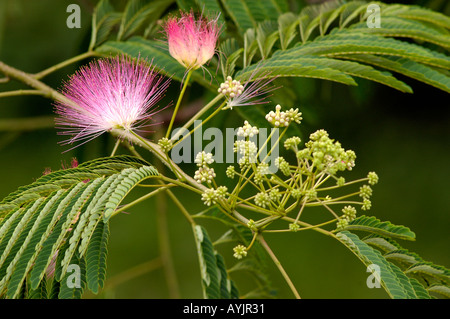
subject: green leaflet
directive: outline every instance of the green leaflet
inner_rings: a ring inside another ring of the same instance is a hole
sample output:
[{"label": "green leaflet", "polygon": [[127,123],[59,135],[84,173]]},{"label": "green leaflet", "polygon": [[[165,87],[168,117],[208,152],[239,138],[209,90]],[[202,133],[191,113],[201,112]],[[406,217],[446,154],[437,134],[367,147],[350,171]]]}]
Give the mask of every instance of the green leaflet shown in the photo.
[{"label": "green leaflet", "polygon": [[86,255],[86,271],[87,283],[88,287],[92,292],[96,294],[98,292],[99,288],[103,288],[104,281],[106,277],[106,268],[107,246],[109,234],[109,227],[108,223],[101,222],[97,224],[97,225],[93,233],[92,237],[87,248]]},{"label": "green leaflet", "polygon": [[436,295],[443,298],[450,299],[450,289],[448,286],[440,285],[433,285],[428,288],[427,289],[428,292]]},{"label": "green leaflet", "polygon": [[256,22],[252,15],[248,6],[244,0],[222,0],[222,3],[226,10],[229,15],[238,28],[240,33],[244,33],[246,29],[256,27]]},{"label": "green leaflet", "polygon": [[[225,21],[220,5],[220,0],[195,0],[195,1],[200,9],[203,13],[204,14],[210,18],[214,18],[220,13],[218,20],[220,26],[221,24],[224,29],[225,25]],[[189,8],[185,11],[188,11],[192,8]]]},{"label": "green leaflet", "polygon": [[363,231],[377,234],[381,236],[394,238],[406,240],[415,240],[415,235],[408,227],[402,226],[394,225],[388,221],[382,222],[378,219],[372,216],[365,216],[363,215],[350,222],[344,229],[351,231]]},{"label": "green leaflet", "polygon": [[398,4],[391,5],[387,5],[383,3],[379,3],[382,8],[383,16],[391,16],[400,17],[405,19],[416,20],[421,21],[440,26],[445,28],[450,29],[450,17],[446,16],[445,14],[428,9],[423,7],[411,5],[396,5]]},{"label": "green leaflet", "polygon": [[431,297],[427,291],[419,281],[414,278],[409,278],[411,284],[415,292],[416,296],[420,299],[431,299]]},{"label": "green leaflet", "polygon": [[[305,77],[313,77],[322,78],[351,85],[356,85],[351,76],[358,77],[374,81],[391,87],[403,92],[412,93],[411,87],[398,80],[390,74],[386,72],[382,72],[369,66],[358,63],[347,63],[350,62],[331,58],[320,57],[312,55],[301,55],[297,56],[293,55],[275,55],[267,60],[262,66],[258,67],[254,65],[242,71],[240,75],[244,78],[249,77],[255,69],[258,69],[257,76],[266,72],[268,77],[279,76],[279,70],[284,67],[294,66],[296,70],[291,71],[292,76]],[[314,67],[314,72],[302,72],[307,66]]]},{"label": "green leaflet", "polygon": [[[43,241],[41,250],[36,259],[35,265],[32,269],[30,275],[30,280],[32,289],[36,289],[44,275],[47,268],[51,262],[53,257],[56,253],[59,244],[61,244],[67,230],[62,227],[67,222],[67,217],[72,210],[71,208],[75,205],[82,188],[84,183],[81,182],[74,186],[70,193],[63,199],[56,210],[55,215],[60,217],[53,229],[49,229],[50,233],[48,237]],[[58,255],[62,254],[58,251]]]},{"label": "green leaflet", "polygon": [[85,261],[82,257],[81,259],[74,256],[70,261],[71,269],[64,276],[60,281],[59,291],[58,295],[58,299],[81,299],[82,294],[86,285],[86,270]]},{"label": "green leaflet", "polygon": [[448,49],[450,46],[449,32],[444,29],[440,30],[433,26],[430,26],[415,20],[409,20],[396,17],[383,17],[382,22],[382,28],[368,28],[365,21],[351,26],[348,30],[353,30],[356,32],[361,32],[371,34],[376,34],[384,36],[410,38],[435,44]]},{"label": "green leaflet", "polygon": [[196,2],[196,0],[176,0],[177,5],[179,9],[186,11],[188,11],[191,9],[195,8]]},{"label": "green leaflet", "polygon": [[8,293],[9,297],[14,297],[18,292],[26,275],[33,265],[36,248],[38,243],[48,224],[53,216],[51,209],[53,205],[59,201],[64,191],[60,190],[52,196],[47,198],[45,205],[36,217],[32,224],[32,228],[28,232],[27,238],[21,248],[24,252],[19,253],[18,252],[14,259],[18,259],[16,264],[10,263],[16,268],[10,269],[11,275],[10,282],[8,286]]},{"label": "green leaflet", "polygon": [[14,268],[23,251],[27,244],[28,233],[34,221],[38,215],[37,212],[44,201],[43,199],[39,199],[29,207],[21,218],[20,222],[15,226],[14,231],[9,238],[8,244],[1,250],[2,254],[0,260],[0,274],[2,278],[0,285],[0,295],[2,295],[11,277],[12,271]]},{"label": "green leaflet", "polygon": [[239,295],[238,294],[237,288],[235,286],[233,281],[228,278],[228,274],[226,269],[225,262],[222,256],[216,252],[215,254],[216,258],[216,262],[217,266],[220,271],[219,273],[220,291],[220,299],[238,299]]},{"label": "green leaflet", "polygon": [[89,46],[89,50],[91,50],[106,40],[115,26],[120,22],[123,13],[115,12],[113,7],[108,0],[100,0],[94,10],[92,18],[92,27],[91,38]]},{"label": "green leaflet", "polygon": [[297,45],[289,50],[275,52],[274,55],[317,55],[329,57],[351,54],[369,54],[395,56],[406,58],[429,65],[447,69],[450,69],[450,58],[445,55],[418,45],[398,40],[360,32],[352,32],[345,29],[343,30],[336,30],[327,35],[317,38],[313,41],[302,45]]},{"label": "green leaflet", "polygon": [[440,284],[444,284],[448,286],[450,285],[450,270],[447,269],[441,266],[438,266],[428,262],[417,262],[405,270],[405,273],[408,274],[425,279],[427,283],[436,282]]},{"label": "green leaflet", "polygon": [[[262,246],[257,242],[255,241],[248,256],[234,264],[228,271],[228,273],[241,271],[252,277],[255,281],[258,287],[258,288],[253,291],[246,293],[246,296],[251,296],[255,298],[261,298],[274,297],[270,295],[271,284],[267,275],[265,266],[268,258],[267,254]],[[211,244],[215,247],[224,243],[240,243],[248,247],[253,238],[253,233],[249,228],[236,223],[227,216],[216,207],[212,207],[192,216],[195,218],[205,218],[219,221],[229,227],[231,228]],[[232,281],[227,283],[229,284],[233,290],[238,288],[233,288],[234,284]],[[237,291],[234,295],[238,296]],[[225,268],[220,271],[224,272]],[[224,280],[223,276],[220,280]]]},{"label": "green leaflet", "polygon": [[[105,278],[108,231],[107,221],[120,203],[133,187],[145,179],[157,175],[157,171],[146,162],[130,156],[117,156],[110,158],[103,158],[82,164],[75,168],[54,172],[37,179],[34,183],[20,188],[5,198],[2,203],[4,217],[0,222],[0,296],[11,298],[26,297],[28,291],[35,296],[43,294],[43,282],[50,278],[53,283],[47,295],[63,297],[80,297],[85,283],[81,290],[70,289],[63,282],[68,279],[74,262],[80,266],[84,283],[89,282],[88,288],[97,293]],[[24,194],[34,194],[34,196],[23,202]],[[49,273],[50,267],[54,267],[54,274]],[[86,280],[86,272],[90,276]],[[17,207],[19,202],[23,207]]]},{"label": "green leaflet", "polygon": [[395,265],[390,263],[376,250],[372,248],[364,242],[356,235],[347,231],[342,231],[336,234],[337,239],[351,250],[366,266],[375,265],[379,267],[381,273],[379,273],[381,284],[392,299],[404,299],[417,297],[414,292],[414,289],[405,275]]},{"label": "green leaflet", "polygon": [[297,27],[299,20],[295,14],[291,12],[288,12],[283,14],[278,17],[278,26],[279,36],[281,48],[283,50],[287,49],[289,45],[294,39],[297,33]]},{"label": "green leaflet", "polygon": [[257,69],[254,79],[278,77],[302,77],[328,80],[349,85],[356,85],[356,83],[352,77],[339,70],[334,69],[330,66],[324,65],[323,61],[319,61],[317,64],[318,59],[313,60],[309,59],[302,59],[302,57],[292,57],[292,59],[279,59],[272,57],[265,62],[262,66],[253,65],[236,73],[236,78],[242,81],[246,81]]},{"label": "green leaflet", "polygon": [[[433,291],[429,289],[433,286],[447,287],[445,289],[450,289],[450,270],[442,266],[424,260],[418,255],[403,248],[396,242],[392,239],[389,238],[377,237],[373,234],[363,239],[364,242],[382,251],[384,258],[392,264],[397,265],[409,279],[415,290],[416,294],[419,298],[430,298],[429,292]],[[441,297],[445,297],[445,295],[437,293],[434,293]]]},{"label": "green leaflet", "polygon": [[197,245],[197,250],[199,259],[202,282],[203,292],[205,299],[219,299],[225,296],[228,298],[238,298],[237,289],[226,274],[226,270],[223,259],[214,249],[213,245],[206,231],[202,226],[197,225],[193,227],[194,235]]},{"label": "green leaflet", "polygon": [[450,93],[450,77],[443,73],[435,69],[409,59],[398,57],[392,57],[384,56],[386,57],[371,55],[367,55],[351,54],[353,55],[338,56],[337,58],[353,60],[355,61],[372,65],[405,75],[412,78]]},{"label": "green leaflet", "polygon": [[134,33],[144,25],[144,23],[148,24],[150,20],[151,22],[157,19],[167,7],[171,5],[173,1],[167,0],[148,1],[142,0],[129,0],[123,12],[121,21],[119,29],[117,36],[118,41],[126,39]]},{"label": "green leaflet", "polygon": [[33,290],[34,289],[28,289],[28,292],[26,298],[29,299],[47,299],[48,292],[47,289],[47,282],[46,280],[42,280],[42,281],[38,288]]}]

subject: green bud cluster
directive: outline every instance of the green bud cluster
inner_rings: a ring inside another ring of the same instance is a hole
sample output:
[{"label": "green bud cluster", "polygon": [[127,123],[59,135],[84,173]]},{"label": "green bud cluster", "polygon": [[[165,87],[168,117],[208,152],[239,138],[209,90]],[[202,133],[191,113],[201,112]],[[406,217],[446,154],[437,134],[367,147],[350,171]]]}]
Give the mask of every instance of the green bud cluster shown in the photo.
[{"label": "green bud cluster", "polygon": [[372,188],[368,185],[364,185],[360,187],[360,197],[369,199],[372,195]]},{"label": "green bud cluster", "polygon": [[228,190],[226,186],[219,186],[217,189],[211,188],[204,191],[202,195],[202,199],[203,203],[207,206],[212,206],[210,205],[215,204],[220,200],[222,200],[226,199],[227,193]]},{"label": "green bud cluster", "polygon": [[249,221],[247,223],[248,228],[252,230],[252,231],[256,231],[258,230],[255,222],[253,219],[249,219]]},{"label": "green bud cluster", "polygon": [[345,206],[342,210],[343,213],[345,218],[349,221],[351,221],[355,219],[356,217],[356,209],[354,207],[350,206]]},{"label": "green bud cluster", "polygon": [[[341,171],[352,170],[355,164],[356,156],[352,150],[345,150],[338,141],[331,139],[325,130],[318,130],[310,135],[308,141],[301,147],[301,137],[294,136],[287,138],[284,142],[284,147],[288,152],[292,152],[296,155],[295,159],[296,163],[288,163],[287,157],[279,156],[272,162],[279,171],[274,173],[269,170],[269,163],[264,160],[260,163],[257,156],[259,149],[250,138],[259,133],[259,129],[245,121],[243,126],[238,129],[238,136],[243,137],[234,143],[234,152],[240,154],[239,167],[232,165],[228,166],[225,173],[228,178],[233,179],[238,173],[239,178],[230,194],[225,186],[216,186],[214,179],[216,173],[208,166],[213,163],[212,154],[202,152],[197,155],[196,162],[199,167],[194,177],[197,181],[209,183],[209,188],[203,192],[202,199],[205,205],[209,206],[216,204],[222,207],[224,212],[228,212],[231,216],[240,214],[242,210],[247,210],[264,213],[266,216],[260,220],[249,219],[246,226],[253,231],[266,230],[266,226],[276,220],[270,213],[280,218],[293,217],[292,213],[298,213],[294,222],[290,222],[288,230],[294,232],[302,230],[298,222],[304,209],[310,206],[324,206],[337,220],[336,226],[338,230],[344,228],[357,217],[356,208],[347,204],[361,203],[361,210],[367,210],[371,208],[370,198],[373,192],[371,186],[378,182],[378,177],[375,172],[370,172],[367,177],[359,180],[347,182],[345,178],[337,175]],[[276,126],[286,126],[293,122],[300,122],[300,113],[296,110],[290,110],[283,113],[277,105],[276,112],[268,113],[267,120]],[[350,187],[357,182],[367,181],[367,185],[362,185],[357,192],[352,191],[347,194],[330,196],[327,191]],[[239,245],[234,248],[234,257],[240,259],[246,256],[251,246],[247,247]],[[341,216],[332,210],[335,204],[344,204]],[[360,195],[361,201],[346,199]],[[245,186],[253,188],[253,192],[243,191]],[[279,123],[273,122],[278,120],[277,115],[281,119]],[[285,127],[283,134],[288,131]],[[268,144],[268,139],[264,144]]]},{"label": "green bud cluster", "polygon": [[291,108],[290,110],[286,111],[281,111],[281,106],[277,105],[275,109],[275,113],[274,111],[270,111],[266,116],[266,120],[270,123],[276,127],[286,127],[290,125],[290,123],[295,122],[295,123],[300,124],[302,119],[302,114],[303,113],[299,112],[298,108],[295,109]]},{"label": "green bud cluster", "polygon": [[264,192],[259,192],[261,193],[257,193],[254,200],[256,205],[265,208],[270,205],[270,197],[268,193]]},{"label": "green bud cluster", "polygon": [[367,176],[368,180],[368,182],[370,185],[374,185],[377,184],[379,179],[377,174],[374,172],[369,172]]},{"label": "green bud cluster", "polygon": [[237,259],[242,259],[242,258],[247,256],[247,248],[245,246],[241,245],[237,245],[237,246],[233,248],[234,253],[233,256]]},{"label": "green bud cluster", "polygon": [[226,172],[226,176],[231,179],[235,179],[234,178],[236,172],[234,166],[231,165],[227,167]]},{"label": "green bud cluster", "polygon": [[166,153],[168,153],[171,149],[173,146],[173,145],[172,141],[165,137],[162,137],[158,142],[158,144],[163,152]]},{"label": "green bud cluster", "polygon": [[320,171],[325,171],[334,176],[338,171],[351,170],[355,164],[356,154],[351,150],[346,150],[342,148],[340,143],[331,139],[325,130],[318,130],[310,135],[310,140],[305,144],[307,151],[303,150],[297,157],[306,158],[312,161],[313,165]]},{"label": "green bud cluster", "polygon": [[284,146],[287,150],[291,150],[295,151],[297,150],[297,146],[300,144],[301,140],[299,137],[295,136],[293,137],[291,137],[285,140],[284,145]]},{"label": "green bud cluster", "polygon": [[279,158],[275,159],[275,166],[280,169],[280,170],[284,175],[289,176],[291,173],[290,167],[288,162],[282,157],[277,157]]},{"label": "green bud cluster", "polygon": [[289,230],[293,232],[297,232],[300,228],[300,226],[296,223],[290,223],[289,226]]},{"label": "green bud cluster", "polygon": [[339,177],[336,182],[336,185],[340,187],[344,185],[345,183],[345,178],[343,177]]},{"label": "green bud cluster", "polygon": [[348,224],[349,223],[347,219],[346,218],[342,218],[338,220],[336,225],[336,229],[339,230],[340,230],[346,227]]},{"label": "green bud cluster", "polygon": [[370,210],[371,206],[371,202],[368,198],[364,198],[363,200],[363,204],[361,208],[363,210]]}]

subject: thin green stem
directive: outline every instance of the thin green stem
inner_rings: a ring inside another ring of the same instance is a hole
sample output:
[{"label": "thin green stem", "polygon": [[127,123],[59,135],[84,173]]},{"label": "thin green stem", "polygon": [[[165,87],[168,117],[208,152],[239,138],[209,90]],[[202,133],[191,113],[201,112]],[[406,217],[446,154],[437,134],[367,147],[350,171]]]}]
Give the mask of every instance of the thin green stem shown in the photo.
[{"label": "thin green stem", "polygon": [[[125,138],[124,139],[141,146],[153,153],[160,161],[168,167],[176,169],[180,174],[185,181],[198,191],[204,191],[208,188],[201,184],[200,184],[187,174],[182,171],[178,166],[169,159],[167,159],[165,153],[162,152],[157,144],[151,142],[137,135],[137,136],[127,131],[120,129],[113,129],[109,132],[114,136],[119,137]],[[185,187],[190,185],[177,181]]]},{"label": "thin green stem", "polygon": [[175,186],[173,185],[166,185],[162,186],[158,187],[160,188],[153,190],[155,191],[150,192],[143,196],[125,205],[114,211],[114,212],[111,217],[112,217],[123,211],[127,210],[135,205],[148,199],[152,197],[160,192],[170,188]]},{"label": "thin green stem", "polygon": [[258,232],[254,232],[252,240],[248,247],[246,247],[247,252],[249,250],[250,250],[254,243],[258,235]]},{"label": "thin green stem", "polygon": [[[333,219],[326,222],[320,223],[322,224],[313,225],[306,227],[299,228],[296,232],[305,230],[309,230],[322,227],[323,226],[330,224],[337,221],[337,219]],[[292,230],[288,229],[279,229],[275,230],[264,230],[264,233],[269,233],[286,232],[292,232]]]},{"label": "thin green stem", "polygon": [[196,224],[193,218],[189,213],[184,207],[183,205],[173,193],[169,190],[168,189],[167,193],[171,199],[172,199],[175,204],[180,210],[185,217],[192,226],[196,225]]},{"label": "thin green stem", "polygon": [[166,182],[175,184],[176,185],[187,189],[201,195],[203,192],[200,190],[194,187],[182,182],[178,180],[172,179],[164,176],[160,176],[160,179]]},{"label": "thin green stem", "polygon": [[34,76],[12,67],[0,61],[0,71],[7,76],[18,80],[34,88],[39,91],[43,91],[42,95],[48,98],[59,101],[76,110],[82,113],[86,113],[87,111],[81,108],[75,103],[71,100],[67,98],[62,94],[40,81],[34,78]]},{"label": "thin green stem", "polygon": [[107,290],[113,289],[117,286],[130,280],[155,270],[162,266],[162,261],[160,257],[147,261],[126,270],[108,279],[105,284],[104,292],[109,291]]},{"label": "thin green stem", "polygon": [[217,96],[206,105],[189,120],[171,139],[173,141],[177,140],[180,136],[182,133],[182,131],[186,130],[199,118],[213,106],[224,96],[220,94]]},{"label": "thin green stem", "polygon": [[258,235],[258,240],[267,252],[279,270],[285,280],[290,288],[296,299],[301,299],[301,298],[296,288],[287,273],[282,266],[280,262],[267,243],[261,234]]},{"label": "thin green stem", "polygon": [[189,71],[188,72],[186,78],[179,96],[173,113],[172,116],[169,126],[166,133],[166,138],[169,138],[175,119],[182,100],[187,87],[191,76],[193,71],[191,70]]},{"label": "thin green stem", "polygon": [[191,130],[187,135],[183,136],[184,137],[173,144],[172,148],[176,145],[184,140],[188,137],[192,135],[199,127],[207,122],[212,118],[218,113],[220,112],[225,104],[225,102],[220,106],[211,114],[204,120],[202,121],[200,125],[198,125]]},{"label": "thin green stem", "polygon": [[71,64],[89,57],[95,56],[95,52],[91,51],[87,51],[89,52],[86,52],[66,60],[42,71],[33,75],[34,79],[40,79],[57,70],[67,66]]},{"label": "thin green stem", "polygon": [[6,119],[0,119],[0,131],[28,131],[40,129],[45,129],[54,127],[54,116],[36,116],[38,117],[33,117]]},{"label": "thin green stem", "polygon": [[[170,298],[175,299],[180,298],[179,287],[174,265],[172,255],[169,234],[169,230],[167,218],[168,209],[166,195],[164,192],[159,192],[156,197],[157,223],[157,231],[160,253],[164,268],[164,272],[166,280]],[[161,162],[157,162],[155,165],[160,174],[164,174],[165,167]],[[163,183],[165,182],[159,180],[159,182],[165,190],[170,189]],[[162,131],[158,129],[158,137],[162,136]]]},{"label": "thin green stem", "polygon": [[[167,153],[158,153],[157,148],[158,150],[159,146],[155,144],[156,145],[152,145],[149,141],[132,131],[129,132],[135,137],[153,153],[158,155],[163,157],[164,158],[163,162],[167,164],[175,175],[178,178],[182,180],[183,179],[181,176],[180,169],[174,166]],[[160,158],[161,161],[161,157]]]},{"label": "thin green stem", "polygon": [[318,190],[316,191],[320,191],[331,190],[346,186],[357,183],[363,182],[368,180],[368,178],[360,178],[362,179],[354,180],[349,182],[343,183],[345,184],[338,186],[339,185],[330,186],[316,189]]},{"label": "thin green stem", "polygon": [[115,154],[117,150],[119,145],[120,145],[121,141],[122,140],[118,139],[117,140],[110,156],[111,157],[113,157]]},{"label": "thin green stem", "polygon": [[32,95],[38,95],[45,96],[47,93],[43,91],[37,90],[23,90],[19,89],[21,90],[8,91],[4,92],[0,92],[0,98],[5,97],[19,96]]}]

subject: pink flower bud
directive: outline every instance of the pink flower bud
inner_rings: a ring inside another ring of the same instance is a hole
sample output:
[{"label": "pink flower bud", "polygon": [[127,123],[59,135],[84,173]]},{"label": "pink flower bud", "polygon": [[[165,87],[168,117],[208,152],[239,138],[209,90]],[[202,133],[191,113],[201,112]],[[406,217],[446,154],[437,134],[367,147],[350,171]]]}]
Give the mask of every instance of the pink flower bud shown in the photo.
[{"label": "pink flower bud", "polygon": [[182,13],[180,18],[170,17],[166,22],[164,26],[167,36],[169,51],[172,57],[174,58],[187,69],[197,69],[201,67],[212,58],[215,53],[216,45],[220,30],[218,23],[218,17],[211,20],[205,17],[201,16],[196,20],[193,13]]}]

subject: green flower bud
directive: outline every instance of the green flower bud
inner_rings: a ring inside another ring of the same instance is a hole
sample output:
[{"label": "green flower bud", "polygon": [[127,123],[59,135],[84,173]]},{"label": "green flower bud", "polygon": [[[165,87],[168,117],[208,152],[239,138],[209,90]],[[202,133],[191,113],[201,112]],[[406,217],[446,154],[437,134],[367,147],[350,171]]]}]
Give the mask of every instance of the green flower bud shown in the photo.
[{"label": "green flower bud", "polygon": [[371,206],[371,202],[368,198],[364,198],[363,200],[363,204],[361,208],[363,210],[370,210]]},{"label": "green flower bud", "polygon": [[255,200],[256,205],[257,205],[264,208],[270,204],[270,198],[268,194],[264,192],[259,192],[261,193],[256,194],[255,198],[254,202]]},{"label": "green flower bud", "polygon": [[158,144],[163,152],[166,153],[168,153],[172,147],[173,145],[172,141],[165,137],[162,137],[158,142]]},{"label": "green flower bud", "polygon": [[247,248],[245,246],[241,245],[237,245],[237,246],[233,248],[234,253],[233,256],[238,259],[242,259],[242,258],[247,256]]},{"label": "green flower bud", "polygon": [[280,193],[278,188],[274,188],[270,190],[269,195],[270,200],[272,200],[274,202],[278,201],[281,197],[281,193]]},{"label": "green flower bud", "polygon": [[279,158],[275,159],[275,166],[277,166],[281,171],[284,175],[289,176],[291,173],[290,169],[289,164],[283,157],[277,157]]},{"label": "green flower bud", "polygon": [[253,231],[257,231],[258,229],[257,230],[256,224],[253,219],[250,219],[247,224],[248,228],[252,230]]},{"label": "green flower bud", "polygon": [[351,221],[355,219],[356,217],[356,209],[354,207],[350,206],[347,206],[343,208],[342,211],[345,217],[349,221]]},{"label": "green flower bud", "polygon": [[370,185],[374,185],[377,184],[379,179],[377,174],[374,172],[369,172],[367,176],[368,180],[368,182]]},{"label": "green flower bud", "polygon": [[299,189],[292,189],[290,193],[291,193],[291,196],[295,199],[299,199],[302,195],[302,191]]},{"label": "green flower bud", "polygon": [[370,198],[372,195],[372,190],[370,186],[368,185],[364,185],[360,187],[360,197],[365,198]]},{"label": "green flower bud", "polygon": [[234,179],[235,173],[236,173],[235,170],[234,166],[231,165],[227,167],[226,172],[226,176],[229,178]]},{"label": "green flower bud", "polygon": [[296,223],[290,223],[289,226],[289,230],[293,232],[297,232],[300,228],[300,226]]},{"label": "green flower bud", "polygon": [[340,187],[343,186],[345,183],[345,178],[343,177],[339,177],[337,180],[336,184],[338,184],[336,185]]},{"label": "green flower bud", "polygon": [[339,230],[343,229],[344,228],[348,225],[348,220],[346,218],[343,218],[339,219],[336,225],[336,229]]},{"label": "green flower bud", "polygon": [[299,137],[295,136],[290,138],[289,138],[285,140],[284,145],[284,146],[287,150],[291,150],[290,149],[294,151],[297,149],[297,145],[301,142],[301,139]]}]

